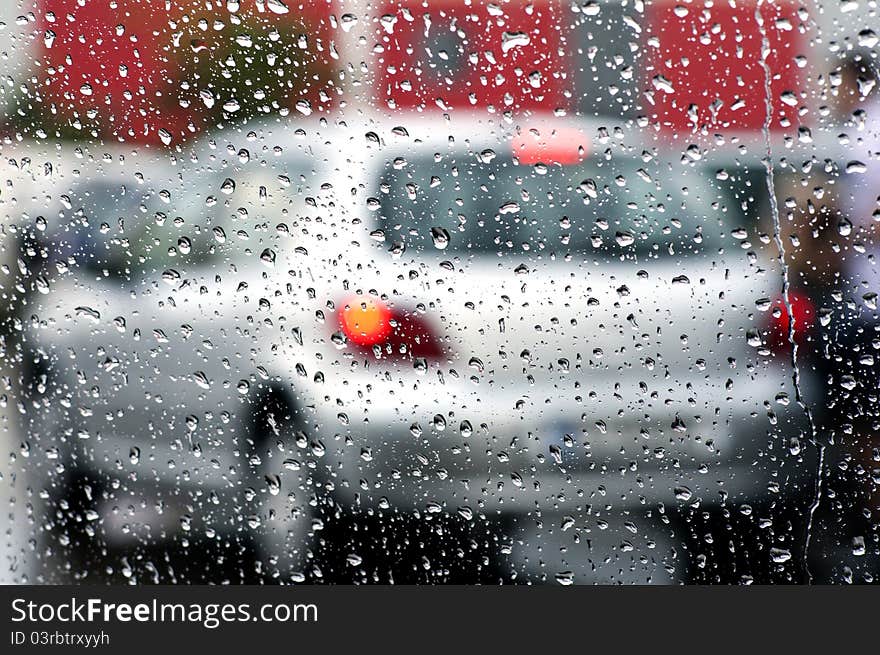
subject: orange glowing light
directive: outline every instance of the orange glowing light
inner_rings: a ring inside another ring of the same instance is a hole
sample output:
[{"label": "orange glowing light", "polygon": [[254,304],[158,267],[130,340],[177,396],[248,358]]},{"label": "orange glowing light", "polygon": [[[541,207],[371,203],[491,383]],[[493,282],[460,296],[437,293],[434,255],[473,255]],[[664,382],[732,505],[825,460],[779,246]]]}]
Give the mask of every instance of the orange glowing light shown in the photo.
[{"label": "orange glowing light", "polygon": [[361,296],[345,302],[339,314],[340,325],[350,341],[363,346],[371,346],[386,341],[393,331],[391,323],[392,313],[382,302],[374,298]]}]

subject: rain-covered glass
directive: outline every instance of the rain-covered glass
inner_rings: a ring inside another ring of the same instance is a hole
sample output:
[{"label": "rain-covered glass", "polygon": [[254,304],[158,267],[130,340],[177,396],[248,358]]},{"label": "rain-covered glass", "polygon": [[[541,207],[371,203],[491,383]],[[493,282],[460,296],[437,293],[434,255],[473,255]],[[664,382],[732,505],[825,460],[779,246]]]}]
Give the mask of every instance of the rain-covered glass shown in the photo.
[{"label": "rain-covered glass", "polygon": [[880,41],[875,1],[691,0],[408,0],[295,2],[291,0],[11,0],[0,7],[0,212],[0,499],[6,509],[0,544],[0,580],[10,582],[611,584],[876,582],[880,573],[880,375],[878,224],[880,220]]}]

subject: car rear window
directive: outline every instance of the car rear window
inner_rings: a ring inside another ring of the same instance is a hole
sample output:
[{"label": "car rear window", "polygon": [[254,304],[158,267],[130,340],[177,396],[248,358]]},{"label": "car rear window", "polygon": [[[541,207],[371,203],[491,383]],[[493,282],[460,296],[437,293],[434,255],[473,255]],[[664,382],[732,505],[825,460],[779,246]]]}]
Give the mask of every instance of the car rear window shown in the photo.
[{"label": "car rear window", "polygon": [[603,259],[649,260],[702,254],[719,247],[719,227],[724,215],[716,201],[717,191],[709,191],[697,171],[667,169],[635,159],[590,160],[574,166],[529,166],[516,164],[512,158],[495,158],[489,165],[472,156],[431,156],[406,159],[407,166],[387,169],[379,182],[378,231],[393,252],[407,251],[424,254],[441,251],[480,256],[523,253],[563,255],[567,253],[597,256]]}]

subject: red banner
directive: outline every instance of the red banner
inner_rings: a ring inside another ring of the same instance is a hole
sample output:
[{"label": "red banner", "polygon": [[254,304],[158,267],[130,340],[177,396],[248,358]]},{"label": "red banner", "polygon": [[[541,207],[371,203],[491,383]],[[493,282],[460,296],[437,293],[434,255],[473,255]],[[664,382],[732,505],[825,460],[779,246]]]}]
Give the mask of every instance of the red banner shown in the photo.
[{"label": "red banner", "polygon": [[176,0],[172,3],[149,0],[121,0],[81,3],[77,0],[57,0],[47,3],[39,18],[39,29],[43,32],[39,91],[54,120],[64,128],[80,129],[84,135],[114,136],[124,141],[177,142],[223,119],[285,108],[307,112],[324,110],[335,98],[330,51],[332,36],[329,3],[257,2],[223,3],[222,8],[212,9],[200,0]]},{"label": "red banner", "polygon": [[536,109],[548,110],[570,104],[563,94],[566,59],[562,53],[561,27],[567,19],[560,4],[551,1],[527,2],[467,3],[460,0],[433,0],[426,6],[419,0],[394,0],[385,4],[379,13],[378,37],[383,51],[377,58],[377,101],[382,106],[393,108],[424,108],[429,110],[491,106],[497,111]]},{"label": "red banner", "polygon": [[[645,89],[653,95],[655,105],[647,107],[649,115],[667,129],[676,131],[693,129],[695,123],[715,129],[736,130],[762,129],[766,117],[765,71],[761,64],[762,35],[756,17],[756,7],[752,2],[735,6],[718,2],[709,7],[703,2],[684,0],[653,6],[650,10],[649,37],[655,37],[660,47],[648,46],[649,62],[644,71]],[[804,85],[794,57],[806,54],[795,3],[784,1],[772,4],[764,3],[760,9],[768,44],[766,63],[771,73],[772,130],[783,127],[786,120],[795,125],[796,108],[782,100],[784,92],[797,92]]]}]

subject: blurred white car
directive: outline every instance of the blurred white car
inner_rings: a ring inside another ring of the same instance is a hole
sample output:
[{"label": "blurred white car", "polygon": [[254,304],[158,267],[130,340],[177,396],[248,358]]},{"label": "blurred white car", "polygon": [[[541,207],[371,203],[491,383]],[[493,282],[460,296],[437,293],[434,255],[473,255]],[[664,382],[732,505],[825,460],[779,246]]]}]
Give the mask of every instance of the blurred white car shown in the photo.
[{"label": "blurred white car", "polygon": [[[663,518],[672,505],[709,508],[722,502],[759,503],[800,490],[788,467],[790,447],[778,434],[799,430],[802,414],[792,401],[786,361],[761,340],[781,279],[773,263],[745,252],[740,211],[701,163],[645,144],[646,134],[607,131],[598,124],[547,119],[511,125],[474,119],[367,120],[223,132],[169,163],[162,156],[122,167],[115,156],[65,163],[31,249],[32,286],[40,291],[24,336],[31,355],[33,396],[22,411],[59,505],[52,530],[68,542],[74,527],[112,544],[140,545],[195,537],[254,541],[281,578],[306,579],[311,542],[328,520],[351,511],[451,516],[469,523],[516,524],[517,538],[500,538],[499,551],[527,576],[551,573],[563,580],[667,580],[682,576]],[[66,511],[72,493],[87,497],[82,509]]]},{"label": "blurred white car", "polygon": [[610,133],[599,124],[545,119],[505,128],[483,122],[443,124],[433,120],[349,129],[339,148],[353,171],[351,208],[339,214],[355,231],[334,250],[321,250],[327,277],[303,345],[290,343],[288,362],[306,367],[305,375],[290,375],[301,401],[314,412],[310,427],[323,433],[333,495],[344,507],[397,508],[506,521],[514,517],[548,517],[540,537],[504,547],[527,572],[539,566],[539,549],[569,529],[597,539],[602,525],[630,517],[643,527],[618,534],[606,572],[590,571],[588,551],[571,546],[556,571],[581,570],[575,579],[665,579],[662,548],[646,563],[638,558],[670,538],[644,515],[674,505],[709,508],[723,503],[770,505],[778,497],[807,491],[786,438],[804,429],[804,411],[795,404],[784,341],[774,337],[781,276],[776,263],[750,250],[743,213],[706,167],[672,149],[646,147],[647,134]]}]

